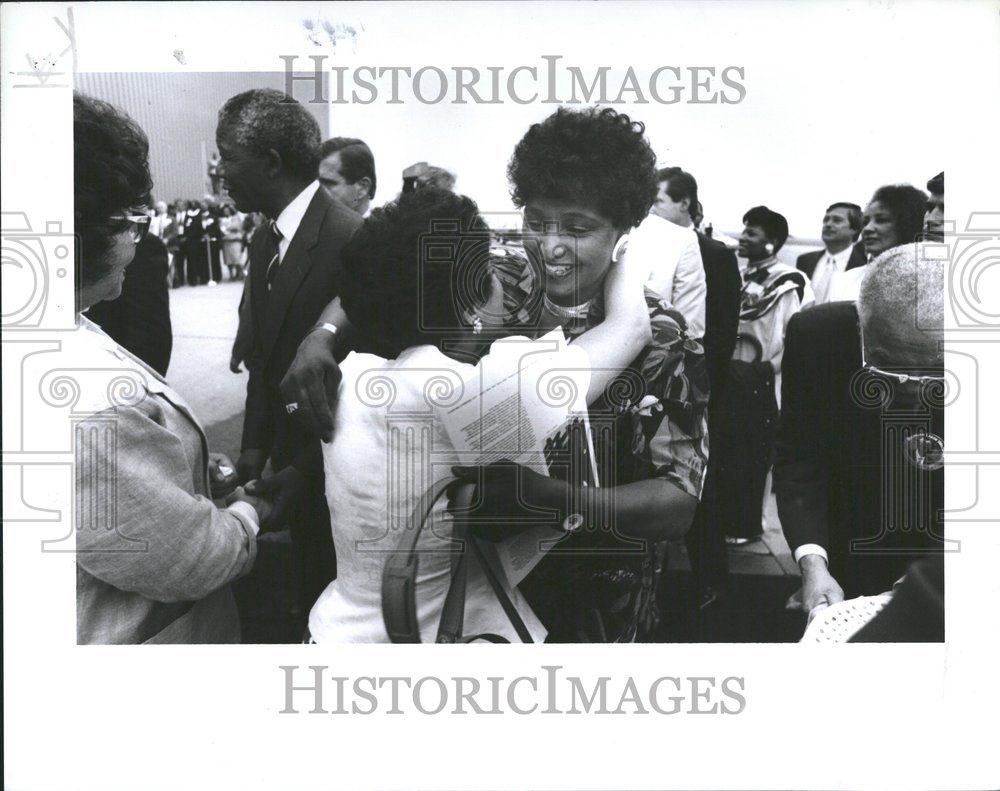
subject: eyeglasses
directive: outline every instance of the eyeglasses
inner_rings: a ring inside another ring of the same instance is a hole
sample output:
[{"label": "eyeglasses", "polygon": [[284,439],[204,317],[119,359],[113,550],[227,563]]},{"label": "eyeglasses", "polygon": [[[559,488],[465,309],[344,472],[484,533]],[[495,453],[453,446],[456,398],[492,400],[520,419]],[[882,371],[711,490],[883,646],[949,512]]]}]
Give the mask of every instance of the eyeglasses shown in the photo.
[{"label": "eyeglasses", "polygon": [[127,213],[129,214],[115,215],[108,219],[113,222],[127,223],[128,230],[130,230],[133,242],[137,244],[141,242],[145,237],[150,227],[151,221],[151,217],[145,213]]},{"label": "eyeglasses", "polygon": [[862,326],[860,321],[858,325],[861,350],[861,358],[862,368],[866,371],[903,384],[910,382],[915,382],[921,385],[934,384],[944,384],[947,378],[943,375],[927,375],[895,370],[891,371],[877,367],[866,360],[864,339]]}]

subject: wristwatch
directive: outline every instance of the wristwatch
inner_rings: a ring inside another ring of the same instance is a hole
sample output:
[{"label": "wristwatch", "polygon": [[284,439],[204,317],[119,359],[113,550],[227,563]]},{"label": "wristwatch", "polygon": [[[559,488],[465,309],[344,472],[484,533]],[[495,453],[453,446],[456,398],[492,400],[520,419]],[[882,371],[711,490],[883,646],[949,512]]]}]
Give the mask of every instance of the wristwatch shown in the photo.
[{"label": "wristwatch", "polygon": [[574,533],[582,528],[585,520],[581,513],[572,513],[565,517],[562,523],[562,529],[568,533]]}]

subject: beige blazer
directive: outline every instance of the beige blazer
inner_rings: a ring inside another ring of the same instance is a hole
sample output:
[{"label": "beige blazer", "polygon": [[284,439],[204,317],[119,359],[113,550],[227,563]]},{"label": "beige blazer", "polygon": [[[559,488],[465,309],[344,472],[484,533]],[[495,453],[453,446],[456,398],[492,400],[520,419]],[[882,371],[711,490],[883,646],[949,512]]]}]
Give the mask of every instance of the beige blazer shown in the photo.
[{"label": "beige blazer", "polygon": [[153,371],[116,344],[92,324],[83,318],[67,349],[78,369],[108,371],[106,386],[81,395],[74,412],[74,448],[76,464],[77,632],[79,644],[182,643],[227,643],[239,641],[239,622],[229,583],[250,570],[255,559],[257,522],[247,508],[218,509],[210,499],[207,440],[202,428],[182,398]]}]

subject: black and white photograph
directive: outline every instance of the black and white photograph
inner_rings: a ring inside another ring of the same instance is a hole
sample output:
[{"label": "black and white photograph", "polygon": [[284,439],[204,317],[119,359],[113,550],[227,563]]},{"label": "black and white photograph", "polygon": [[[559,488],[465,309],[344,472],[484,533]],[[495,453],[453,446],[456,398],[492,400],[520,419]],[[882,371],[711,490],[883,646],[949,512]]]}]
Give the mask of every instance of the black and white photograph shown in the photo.
[{"label": "black and white photograph", "polygon": [[16,3],[3,4],[3,378],[5,787],[34,788],[790,788],[996,788],[995,730],[1000,490],[995,370],[1000,359],[1000,167],[993,138],[1000,116],[1000,5],[995,1],[536,2]]}]

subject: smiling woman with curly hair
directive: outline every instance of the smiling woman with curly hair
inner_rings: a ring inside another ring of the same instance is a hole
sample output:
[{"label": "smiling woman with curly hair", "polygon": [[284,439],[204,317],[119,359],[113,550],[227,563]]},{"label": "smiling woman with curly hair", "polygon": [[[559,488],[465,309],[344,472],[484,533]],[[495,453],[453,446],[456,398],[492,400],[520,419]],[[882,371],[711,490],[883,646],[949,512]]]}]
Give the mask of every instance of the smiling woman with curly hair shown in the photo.
[{"label": "smiling woman with curly hair", "polygon": [[553,307],[584,306],[598,294],[619,240],[646,217],[657,193],[655,155],[644,135],[645,126],[610,108],[577,110],[560,108],[541,123],[533,125],[517,145],[507,170],[514,204],[524,209],[525,249],[544,272],[546,304],[551,312]]}]

